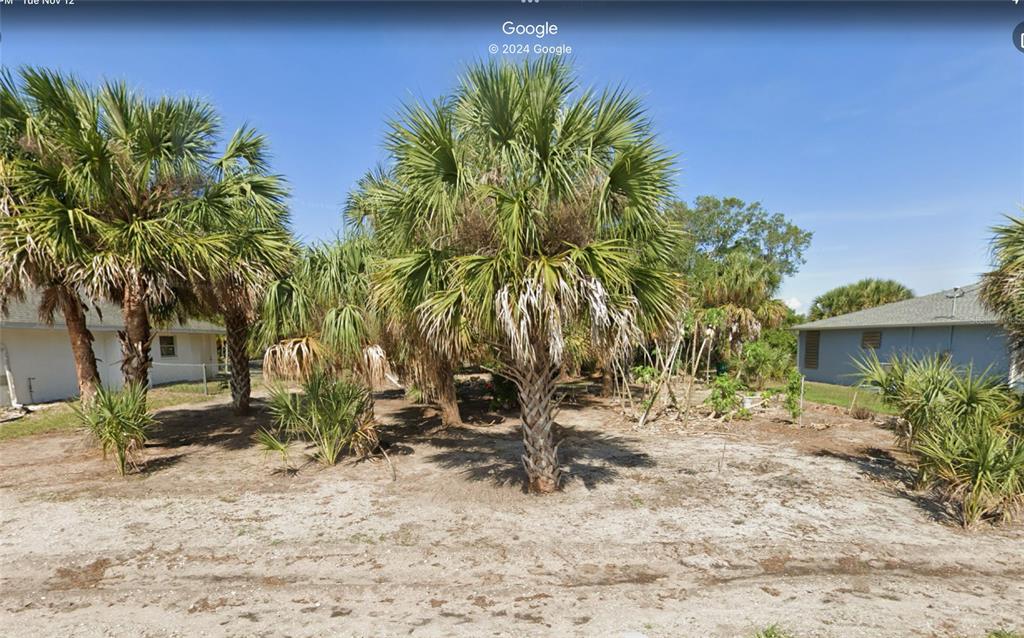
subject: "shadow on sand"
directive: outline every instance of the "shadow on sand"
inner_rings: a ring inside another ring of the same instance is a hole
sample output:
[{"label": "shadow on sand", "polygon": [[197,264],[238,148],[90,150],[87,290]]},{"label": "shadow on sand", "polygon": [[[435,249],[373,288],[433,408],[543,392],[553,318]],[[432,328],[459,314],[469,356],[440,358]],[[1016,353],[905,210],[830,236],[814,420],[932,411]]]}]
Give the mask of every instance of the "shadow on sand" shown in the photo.
[{"label": "shadow on sand", "polygon": [[913,503],[927,514],[934,521],[946,523],[956,523],[955,516],[943,501],[932,494],[919,490],[917,484],[917,476],[911,468],[887,450],[876,448],[863,448],[853,453],[846,453],[823,449],[817,452],[818,456],[838,459],[855,465],[859,471],[871,478],[886,483],[896,495]]},{"label": "shadow on sand", "polygon": [[[386,438],[412,444],[426,444],[441,450],[426,458],[444,468],[459,470],[470,481],[489,481],[499,485],[522,484],[525,491],[525,476],[521,458],[523,446],[518,428],[491,427],[517,419],[515,412],[500,413],[489,411],[486,401],[481,402],[470,399],[461,403],[466,426],[443,429],[430,407],[410,405],[388,413],[389,425],[384,428]],[[587,489],[612,480],[625,468],[653,467],[655,461],[647,454],[640,451],[628,438],[572,427],[559,427],[555,433],[561,443],[558,451],[567,482],[579,479]],[[586,407],[578,401],[572,403],[562,402],[561,410]]]}]

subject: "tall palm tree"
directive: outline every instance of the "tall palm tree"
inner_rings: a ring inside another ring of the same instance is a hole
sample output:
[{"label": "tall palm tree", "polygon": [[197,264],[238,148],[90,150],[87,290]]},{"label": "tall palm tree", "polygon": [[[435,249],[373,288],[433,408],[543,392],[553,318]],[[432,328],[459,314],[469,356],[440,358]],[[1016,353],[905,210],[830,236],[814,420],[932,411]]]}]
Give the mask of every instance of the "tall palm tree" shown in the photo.
[{"label": "tall palm tree", "polygon": [[554,58],[517,65],[493,63],[470,67],[455,94],[426,106],[411,106],[393,123],[388,146],[394,164],[388,182],[394,204],[377,207],[373,227],[378,236],[398,232],[409,248],[386,259],[374,284],[383,304],[398,305],[426,290],[414,310],[423,335],[451,361],[475,347],[484,347],[499,373],[516,382],[521,406],[524,463],[531,492],[549,492],[557,489],[561,476],[552,402],[566,353],[565,338],[568,327],[579,322],[589,326],[593,339],[612,351],[628,350],[640,337],[644,327],[665,325],[673,319],[680,286],[664,264],[670,250],[662,211],[670,190],[672,161],[655,142],[639,101],[622,91],[580,92],[568,64]]},{"label": "tall palm tree", "polygon": [[93,336],[86,322],[86,303],[81,294],[80,278],[92,255],[89,244],[79,240],[76,230],[80,223],[80,211],[88,203],[79,198],[81,193],[68,183],[75,178],[63,171],[63,157],[74,148],[68,144],[87,125],[96,108],[94,95],[71,78],[26,74],[24,90],[20,89],[7,69],[0,72],[0,249],[0,311],[6,312],[8,299],[25,299],[26,290],[33,288],[40,292],[39,315],[46,323],[52,323],[57,309],[63,315],[68,332],[81,399],[91,401],[101,383],[93,346]]},{"label": "tall palm tree", "polygon": [[251,393],[251,382],[248,355],[252,329],[266,290],[273,282],[285,276],[292,265],[297,252],[288,229],[288,211],[284,204],[286,192],[283,179],[268,172],[266,138],[250,128],[244,127],[235,132],[222,155],[214,163],[195,213],[197,220],[208,232],[222,234],[226,239],[227,264],[219,264],[211,271],[192,275],[183,296],[194,293],[197,303],[197,313],[222,318],[226,332],[226,347],[230,368],[230,385],[234,410],[239,415],[248,413]]},{"label": "tall palm tree", "polygon": [[999,316],[1002,324],[1010,339],[1011,348],[1018,357],[1024,352],[1024,217],[1007,216],[1005,223],[993,228],[992,251],[992,270],[982,276],[981,298],[984,304]]}]

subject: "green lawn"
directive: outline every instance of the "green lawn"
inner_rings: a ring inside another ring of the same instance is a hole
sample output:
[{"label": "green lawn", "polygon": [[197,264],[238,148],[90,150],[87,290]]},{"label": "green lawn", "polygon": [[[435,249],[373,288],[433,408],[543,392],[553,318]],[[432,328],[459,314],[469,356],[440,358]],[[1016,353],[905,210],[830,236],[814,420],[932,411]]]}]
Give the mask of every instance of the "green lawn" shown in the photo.
[{"label": "green lawn", "polygon": [[856,405],[881,414],[895,414],[895,410],[883,404],[877,395],[862,388],[813,382],[805,382],[805,401],[850,408],[856,392]]},{"label": "green lawn", "polygon": [[[0,424],[0,441],[39,433],[75,429],[79,424],[72,409],[73,401],[66,401],[49,405],[17,420]],[[150,410],[158,410],[164,408],[203,401],[228,392],[227,387],[215,380],[208,383],[209,395],[204,394],[203,382],[186,382],[156,387],[150,390],[147,402]]]}]

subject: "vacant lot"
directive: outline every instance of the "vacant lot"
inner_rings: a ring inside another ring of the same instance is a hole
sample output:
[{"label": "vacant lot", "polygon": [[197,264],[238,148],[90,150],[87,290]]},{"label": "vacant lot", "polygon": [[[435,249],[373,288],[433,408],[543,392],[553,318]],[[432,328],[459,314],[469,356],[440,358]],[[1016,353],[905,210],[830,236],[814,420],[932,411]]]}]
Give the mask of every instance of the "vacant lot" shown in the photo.
[{"label": "vacant lot", "polygon": [[659,423],[639,433],[594,399],[564,406],[558,419],[565,427],[562,451],[571,475],[564,493],[539,499],[521,492],[515,418],[478,410],[466,428],[433,433],[421,409],[389,396],[377,403],[395,473],[384,462],[348,463],[329,469],[307,464],[294,476],[274,471],[280,463],[254,447],[250,437],[266,415],[237,419],[218,401],[162,412],[162,425],[147,448],[143,472],[122,480],[78,434],[59,432],[0,442],[0,572],[3,594],[0,634],[23,636],[347,636],[436,635],[509,636],[746,636],[776,621],[800,637],[981,636],[991,628],[1024,628],[1024,527],[960,531],[929,498],[911,491],[884,429],[825,407],[812,410],[801,429],[771,415],[729,425]]}]

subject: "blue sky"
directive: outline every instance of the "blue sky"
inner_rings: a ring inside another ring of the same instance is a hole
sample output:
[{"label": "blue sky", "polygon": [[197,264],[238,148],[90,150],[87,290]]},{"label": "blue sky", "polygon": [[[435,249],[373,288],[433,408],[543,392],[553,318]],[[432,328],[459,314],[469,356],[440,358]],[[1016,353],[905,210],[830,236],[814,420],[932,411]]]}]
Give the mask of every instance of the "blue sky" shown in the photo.
[{"label": "blue sky", "polygon": [[[277,170],[291,181],[294,229],[305,240],[326,239],[341,231],[340,209],[356,179],[384,158],[381,146],[386,120],[403,101],[436,96],[452,86],[465,63],[490,56],[487,45],[515,42],[569,44],[584,85],[624,84],[645,99],[662,143],[679,155],[678,197],[689,200],[702,193],[756,200],[815,232],[802,272],[784,282],[781,296],[805,310],[813,297],[831,287],[869,276],[897,278],[921,294],[970,282],[987,267],[988,228],[1024,202],[1024,55],[1010,46],[1013,26],[1024,19],[1024,5],[915,3],[891,7],[875,4],[704,4],[544,3],[527,7],[516,2],[432,4],[249,3],[93,6],[82,0],[73,7],[5,7],[2,28],[4,65],[39,64],[71,71],[88,80],[122,78],[148,93],[195,94],[211,100],[223,115],[226,129],[248,122],[270,136]],[[499,25],[505,20],[558,23],[559,34],[543,39],[502,35]]]}]

